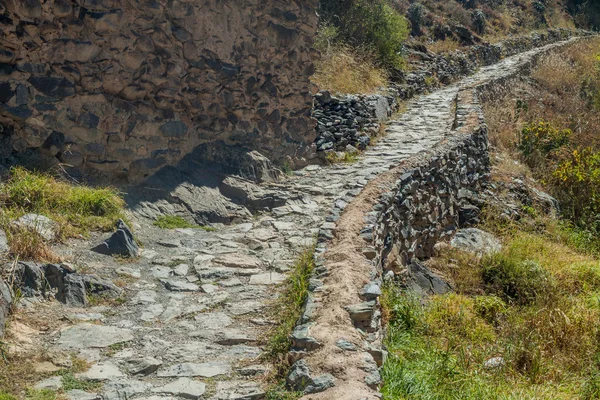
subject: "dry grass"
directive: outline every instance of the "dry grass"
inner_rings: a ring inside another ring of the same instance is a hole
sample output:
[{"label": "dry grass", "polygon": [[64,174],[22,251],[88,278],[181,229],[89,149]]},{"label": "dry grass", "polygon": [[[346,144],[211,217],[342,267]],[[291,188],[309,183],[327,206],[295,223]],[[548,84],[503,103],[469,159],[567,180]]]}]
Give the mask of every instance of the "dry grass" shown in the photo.
[{"label": "dry grass", "polygon": [[388,78],[384,69],[379,67],[372,62],[375,58],[368,54],[362,55],[346,46],[330,46],[328,50],[324,52],[321,59],[317,64],[317,68],[316,72],[312,78],[312,82],[322,90],[327,90],[333,93],[342,94],[368,94],[375,93],[385,88],[388,84]]},{"label": "dry grass", "polygon": [[437,54],[444,53],[449,53],[458,50],[461,46],[455,39],[451,38],[447,38],[443,40],[439,40],[427,45],[428,50],[432,52]]},{"label": "dry grass", "polygon": [[517,135],[527,123],[546,121],[556,127],[572,129],[576,143],[588,146],[596,146],[600,144],[600,139],[597,134],[597,128],[600,124],[600,113],[589,106],[589,101],[582,96],[582,81],[594,71],[595,56],[600,53],[600,39],[594,39],[579,42],[560,52],[549,55],[542,59],[532,73],[533,81],[524,81],[512,87],[510,92],[500,98],[491,99],[484,104],[484,111],[490,130],[490,142],[502,150],[514,151]]}]

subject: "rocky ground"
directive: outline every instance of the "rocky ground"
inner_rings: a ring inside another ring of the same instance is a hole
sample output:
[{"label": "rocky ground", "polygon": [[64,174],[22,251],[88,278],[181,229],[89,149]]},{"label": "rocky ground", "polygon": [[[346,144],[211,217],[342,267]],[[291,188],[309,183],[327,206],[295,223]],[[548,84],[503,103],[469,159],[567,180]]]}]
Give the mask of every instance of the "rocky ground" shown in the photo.
[{"label": "rocky ground", "polygon": [[[459,88],[510,74],[543,48],[506,59],[457,84],[414,100],[408,104],[403,115],[390,123],[385,137],[365,151],[358,162],[327,167],[309,166],[276,183],[264,183],[262,189],[282,194],[286,204],[238,220],[231,225],[215,225],[216,230],[190,229],[161,230],[139,214],[131,215],[133,229],[142,246],[140,258],[129,260],[99,254],[89,250],[106,239],[97,235],[88,240],[73,240],[54,249],[83,274],[93,274],[109,279],[118,287],[119,295],[90,297],[86,308],[76,308],[34,297],[22,298],[8,335],[15,351],[39,351],[45,359],[37,367],[49,373],[70,365],[75,360],[85,360],[91,368],[74,376],[78,379],[100,383],[87,392],[76,389],[65,391],[68,399],[165,399],[169,398],[258,399],[265,395],[264,379],[270,367],[261,361],[261,341],[272,326],[269,306],[278,296],[278,284],[283,282],[299,253],[313,245],[318,235],[333,238],[340,215],[371,181],[392,168],[444,140],[454,122],[454,102]],[[355,378],[352,372],[338,371],[337,376],[328,376],[321,388],[334,384],[340,389],[332,398],[375,398],[374,391],[350,393],[344,389],[353,386],[339,380]],[[53,377],[37,382],[36,388],[60,389],[65,379]],[[336,360],[355,360],[353,355],[338,346]],[[335,300],[344,286],[338,285],[327,295]],[[353,326],[345,314],[341,325]]]}]

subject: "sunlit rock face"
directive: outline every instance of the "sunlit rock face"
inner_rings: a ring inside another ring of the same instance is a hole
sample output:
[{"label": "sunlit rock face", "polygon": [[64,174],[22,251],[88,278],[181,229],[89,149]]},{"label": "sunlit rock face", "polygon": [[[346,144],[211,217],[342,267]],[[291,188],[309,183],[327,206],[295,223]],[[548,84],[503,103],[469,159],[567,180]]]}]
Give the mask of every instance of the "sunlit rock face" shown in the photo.
[{"label": "sunlit rock face", "polygon": [[256,150],[273,161],[291,165],[304,163],[315,136],[315,127],[310,115],[312,102],[309,78],[314,69],[315,52],[311,49],[317,26],[317,0],[0,0],[0,119],[3,156],[10,145],[12,155],[32,152],[50,162],[61,162],[88,176],[106,176],[126,182],[138,181],[167,165],[172,165],[200,145],[224,149],[230,146],[239,149]]}]

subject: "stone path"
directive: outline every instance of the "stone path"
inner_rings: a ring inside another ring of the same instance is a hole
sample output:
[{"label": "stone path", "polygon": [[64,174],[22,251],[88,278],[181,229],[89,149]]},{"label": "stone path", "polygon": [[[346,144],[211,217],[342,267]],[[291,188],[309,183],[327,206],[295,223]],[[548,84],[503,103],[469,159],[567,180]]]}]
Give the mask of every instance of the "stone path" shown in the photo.
[{"label": "stone path", "polygon": [[[353,164],[326,167],[310,166],[270,188],[298,195],[284,206],[257,216],[251,221],[217,229],[214,233],[196,229],[161,230],[141,220],[135,230],[144,245],[143,257],[134,263],[125,263],[90,252],[83,244],[71,243],[67,250],[74,260],[96,273],[123,281],[126,293],[123,304],[101,305],[81,310],[63,309],[73,324],[47,336],[47,351],[57,357],[70,353],[91,363],[91,368],[77,377],[102,383],[97,396],[76,390],[67,393],[70,399],[166,399],[171,398],[258,399],[265,395],[261,380],[270,366],[260,364],[259,340],[271,326],[266,306],[278,296],[277,284],[282,282],[298,254],[312,244],[317,233],[332,235],[338,216],[368,182],[402,161],[433,146],[449,134],[454,118],[454,102],[460,87],[509,74],[535,54],[547,48],[541,48],[502,61],[457,84],[412,101],[398,120],[390,122],[386,136],[366,151],[359,161]],[[56,387],[57,381],[42,381],[40,386]]]}]

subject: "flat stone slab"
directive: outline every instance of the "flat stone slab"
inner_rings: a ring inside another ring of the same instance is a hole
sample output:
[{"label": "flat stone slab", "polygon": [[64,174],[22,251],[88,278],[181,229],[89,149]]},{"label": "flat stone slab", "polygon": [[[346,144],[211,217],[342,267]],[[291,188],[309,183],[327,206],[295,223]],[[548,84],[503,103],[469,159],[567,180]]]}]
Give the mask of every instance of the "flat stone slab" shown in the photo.
[{"label": "flat stone slab", "polygon": [[160,377],[200,377],[209,378],[230,373],[231,369],[230,365],[222,362],[210,362],[206,363],[187,363],[177,364],[158,371],[157,376]]},{"label": "flat stone slab", "polygon": [[61,389],[62,387],[62,377],[58,376],[54,376],[43,380],[39,382],[34,385],[34,389],[39,390],[52,390],[56,391]]},{"label": "flat stone slab", "polygon": [[233,253],[221,255],[215,258],[213,262],[220,264],[226,267],[235,268],[257,268],[261,267],[262,263],[258,258],[252,256],[246,255],[241,255]]},{"label": "flat stone slab", "polygon": [[149,375],[155,371],[163,364],[162,361],[156,359],[151,357],[141,358],[129,359],[127,362],[127,368],[128,372],[134,375]]},{"label": "flat stone slab", "polygon": [[92,365],[88,371],[75,375],[79,379],[87,380],[92,381],[102,381],[111,380],[116,378],[120,378],[125,376],[119,369],[116,365],[108,362]]},{"label": "flat stone slab", "polygon": [[87,323],[84,323],[65,328],[61,331],[58,343],[59,347],[63,348],[72,349],[101,348],[105,348],[114,344],[133,340],[134,336],[129,329],[125,329],[108,326],[98,325]]},{"label": "flat stone slab", "polygon": [[187,378],[181,378],[164,386],[157,388],[152,389],[152,392],[157,393],[162,393],[171,394],[183,397],[189,399],[197,399],[205,393],[206,387],[204,383]]},{"label": "flat stone slab", "polygon": [[261,285],[274,285],[282,283],[286,280],[286,276],[282,274],[275,272],[269,272],[267,273],[258,274],[250,276],[250,284]]},{"label": "flat stone slab", "polygon": [[194,283],[188,282],[187,280],[175,279],[161,279],[161,281],[168,290],[176,292],[189,292],[200,291],[200,287]]},{"label": "flat stone slab", "polygon": [[69,400],[102,400],[102,397],[97,394],[93,393],[86,392],[82,390],[76,389],[75,389],[66,393],[66,398]]}]

